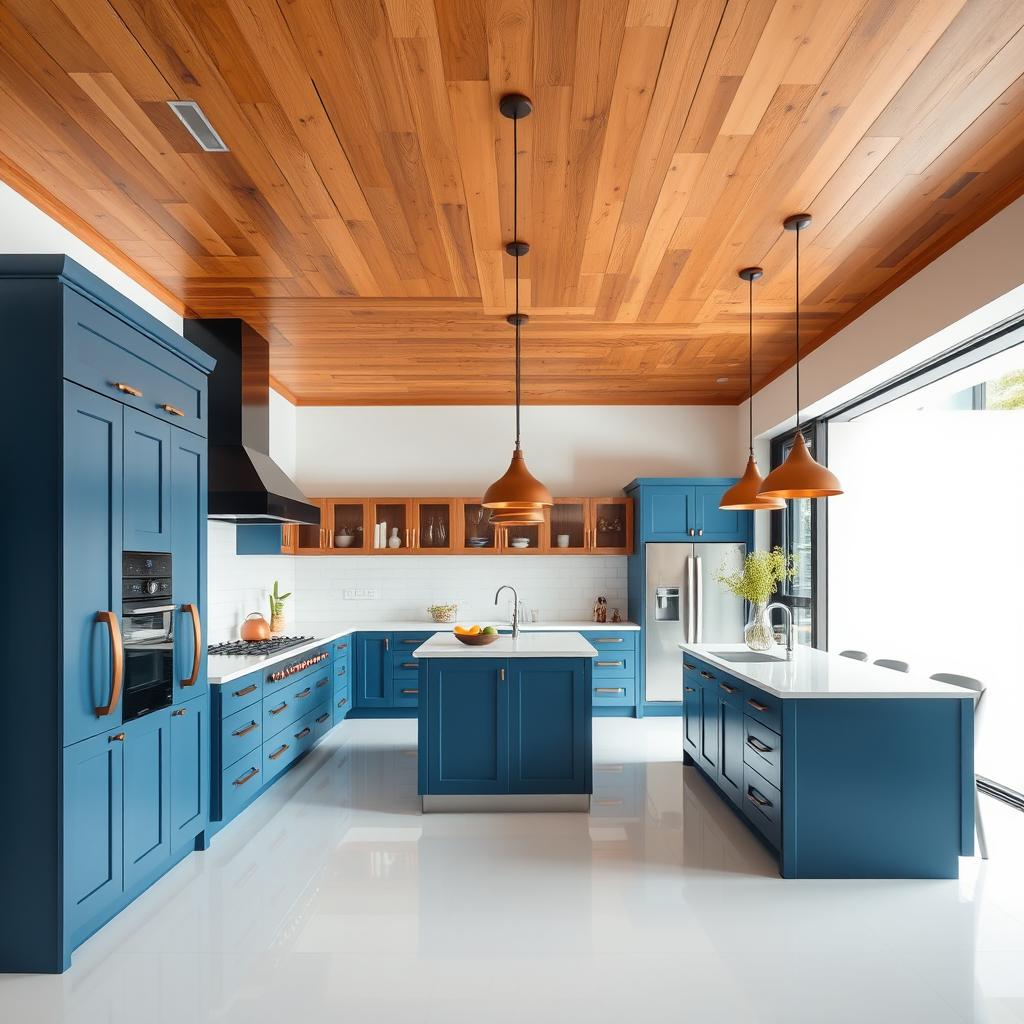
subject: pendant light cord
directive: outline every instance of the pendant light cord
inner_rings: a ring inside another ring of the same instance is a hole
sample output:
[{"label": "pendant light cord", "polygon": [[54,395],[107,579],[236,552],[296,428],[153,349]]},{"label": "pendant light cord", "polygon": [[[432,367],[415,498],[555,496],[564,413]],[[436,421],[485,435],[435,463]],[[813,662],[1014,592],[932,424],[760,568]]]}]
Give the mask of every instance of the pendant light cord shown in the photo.
[{"label": "pendant light cord", "polygon": [[[520,302],[519,247],[517,243],[515,251],[515,377],[515,450],[520,450],[521,358],[521,345]],[[519,243],[517,226],[518,210],[518,113],[513,119],[514,161],[513,222],[513,242]]]},{"label": "pendant light cord", "polygon": [[753,416],[752,409],[753,387],[752,354],[752,305],[753,275],[748,279],[748,403],[749,425],[749,455],[753,458]]},{"label": "pendant light cord", "polygon": [[801,410],[800,403],[800,291],[799,287],[800,279],[800,227],[796,228],[796,262],[795,266],[796,278],[796,305],[795,314],[796,342],[796,431],[800,432],[800,414]]}]

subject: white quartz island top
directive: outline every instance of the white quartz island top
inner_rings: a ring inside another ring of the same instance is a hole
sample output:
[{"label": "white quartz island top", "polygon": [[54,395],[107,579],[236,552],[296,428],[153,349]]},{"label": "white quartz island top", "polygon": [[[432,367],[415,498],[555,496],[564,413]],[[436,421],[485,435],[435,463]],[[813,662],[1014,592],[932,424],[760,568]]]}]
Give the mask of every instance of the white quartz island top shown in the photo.
[{"label": "white quartz island top", "polygon": [[470,646],[461,642],[450,632],[437,632],[412,653],[416,658],[593,658],[598,652],[579,632],[523,632],[514,640],[511,635],[501,635],[497,641],[484,646]]},{"label": "white quartz island top", "polygon": [[[308,651],[335,640],[362,631],[421,632],[451,632],[455,624],[442,624],[421,620],[382,620],[353,622],[342,624],[309,620],[288,624],[284,632],[291,636],[310,636],[309,641],[270,655],[209,655],[207,669],[208,681],[212,684],[224,684],[256,670],[278,662],[293,659]],[[558,633],[588,631],[638,631],[641,627],[634,622],[604,623],[573,620],[522,624],[521,633]],[[504,633],[512,628],[507,622],[475,620],[461,623],[467,625],[478,624],[482,627],[492,625]]]},{"label": "white quartz island top", "polygon": [[706,663],[779,698],[973,698],[971,691],[910,673],[903,673],[807,647],[798,647],[791,661],[785,660],[785,649],[778,647],[767,653],[774,656],[772,661],[734,662],[715,653],[749,652],[744,644],[690,644],[680,642],[678,646]]}]

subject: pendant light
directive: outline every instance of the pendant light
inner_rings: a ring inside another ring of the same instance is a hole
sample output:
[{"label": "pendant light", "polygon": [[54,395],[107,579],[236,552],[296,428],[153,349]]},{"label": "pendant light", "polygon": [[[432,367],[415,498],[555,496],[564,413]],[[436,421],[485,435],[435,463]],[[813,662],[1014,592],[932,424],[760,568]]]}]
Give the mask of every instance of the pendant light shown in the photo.
[{"label": "pendant light", "polygon": [[[529,318],[519,310],[520,282],[519,259],[529,251],[529,245],[518,238],[518,120],[532,113],[532,104],[528,98],[518,93],[503,96],[499,103],[500,114],[513,121],[513,240],[506,245],[506,252],[515,259],[515,312],[508,315],[507,320],[515,329],[515,445],[510,465],[504,474],[487,489],[482,502],[484,507],[498,511],[498,525],[528,525],[535,522],[543,522],[543,509],[554,504],[551,494],[543,484],[534,477],[527,468],[520,444],[521,396],[521,328]],[[506,515],[517,512],[539,513],[539,519],[531,517],[513,522]]]},{"label": "pendant light", "polygon": [[727,490],[723,496],[719,507],[724,510],[776,510],[785,508],[785,501],[781,499],[762,498],[757,495],[762,486],[762,479],[758,469],[753,447],[753,322],[752,318],[753,300],[753,282],[763,276],[763,270],[757,266],[740,269],[738,276],[748,283],[748,401],[749,423],[749,455],[745,470],[740,480]]},{"label": "pendant light", "polygon": [[807,448],[800,426],[800,304],[799,275],[800,231],[811,223],[811,215],[804,213],[788,217],[784,222],[784,229],[796,232],[796,303],[795,307],[796,349],[796,433],[791,451],[782,465],[771,471],[763,484],[758,496],[762,498],[781,498],[785,499],[830,497],[843,493],[837,477],[825,467],[814,460]]}]

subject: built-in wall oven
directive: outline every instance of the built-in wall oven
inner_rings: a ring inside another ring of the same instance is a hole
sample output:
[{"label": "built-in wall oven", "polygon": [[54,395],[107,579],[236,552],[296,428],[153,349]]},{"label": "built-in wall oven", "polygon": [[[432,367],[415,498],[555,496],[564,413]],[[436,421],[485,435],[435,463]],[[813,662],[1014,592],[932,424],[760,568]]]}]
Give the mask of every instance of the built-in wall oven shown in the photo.
[{"label": "built-in wall oven", "polygon": [[132,720],[171,704],[173,697],[174,667],[174,625],[176,608],[172,594],[171,554],[167,553],[139,552],[124,552],[122,584],[122,627],[124,659],[123,721]]}]

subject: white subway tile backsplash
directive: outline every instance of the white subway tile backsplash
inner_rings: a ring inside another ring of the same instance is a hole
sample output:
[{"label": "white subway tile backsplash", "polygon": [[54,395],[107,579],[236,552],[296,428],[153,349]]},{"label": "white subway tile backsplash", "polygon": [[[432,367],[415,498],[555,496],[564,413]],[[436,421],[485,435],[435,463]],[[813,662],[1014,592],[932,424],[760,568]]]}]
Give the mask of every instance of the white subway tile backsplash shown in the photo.
[{"label": "white subway tile backsplash", "polygon": [[[496,609],[493,592],[502,584],[514,585],[527,610],[538,609],[542,620],[590,619],[597,595],[605,595],[610,608],[619,608],[626,619],[626,558],[618,556],[471,556],[406,556],[392,560],[378,556],[236,556],[234,525],[212,522],[209,526],[209,630],[211,642],[236,637],[239,624],[249,611],[257,610],[269,616],[268,596],[275,578],[284,590],[294,590],[287,612],[289,621],[306,622],[424,619],[429,604],[458,601],[460,620],[502,618],[507,610],[506,592]],[[374,587],[379,591],[378,599],[344,599],[343,590]]]}]

